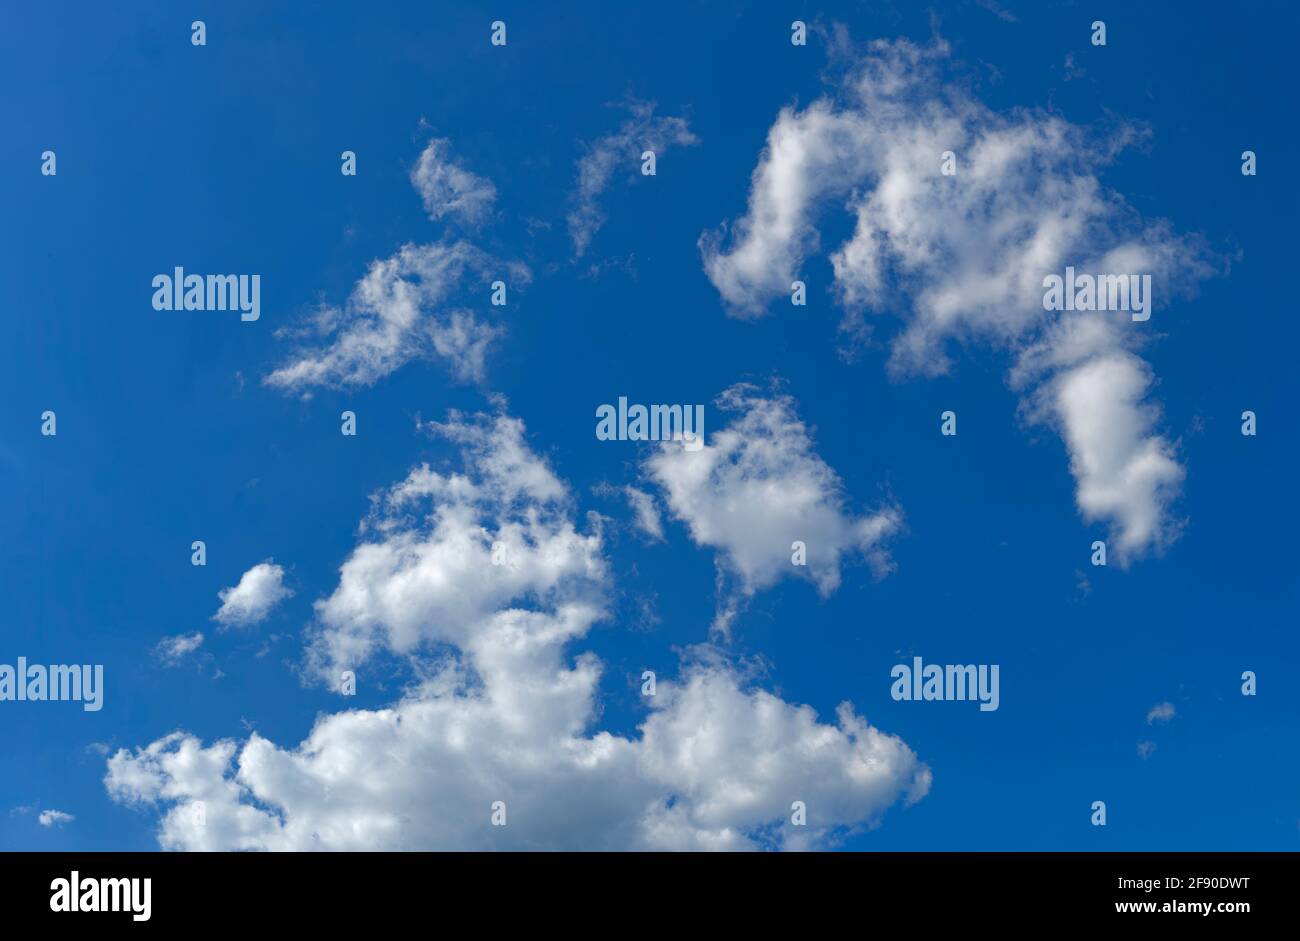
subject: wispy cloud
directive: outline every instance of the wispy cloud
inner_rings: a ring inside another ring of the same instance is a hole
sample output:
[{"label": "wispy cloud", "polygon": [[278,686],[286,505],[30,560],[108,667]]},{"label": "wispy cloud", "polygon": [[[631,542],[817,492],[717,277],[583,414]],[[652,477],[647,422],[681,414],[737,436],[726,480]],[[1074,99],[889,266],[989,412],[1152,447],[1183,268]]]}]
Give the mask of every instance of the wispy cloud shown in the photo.
[{"label": "wispy cloud", "polygon": [[1176,715],[1176,710],[1174,705],[1169,702],[1161,702],[1150,709],[1146,717],[1146,721],[1148,725],[1161,724],[1166,724],[1172,720]]},{"label": "wispy cloud", "polygon": [[165,637],[155,645],[154,654],[161,662],[168,666],[174,666],[180,663],[187,655],[196,651],[201,647],[204,641],[204,636],[202,632],[196,631],[192,633]]},{"label": "wispy cloud", "polygon": [[[441,362],[461,382],[478,382],[484,378],[487,352],[503,330],[483,317],[492,280],[501,279],[513,290],[530,282],[531,272],[522,262],[500,261],[467,240],[445,237],[431,244],[406,243],[388,258],[375,260],[342,307],[323,303],[301,327],[280,329],[276,335],[296,341],[297,347],[285,362],[264,377],[263,383],[284,392],[308,396],[317,388],[354,388],[371,386],[416,360]],[[451,159],[447,140],[431,140],[411,173],[412,184],[420,194],[431,219],[458,218],[472,223],[486,220],[495,199],[495,186]]]},{"label": "wispy cloud", "polygon": [[410,174],[412,184],[421,196],[430,219],[437,221],[449,216],[459,217],[465,221],[476,224],[486,220],[496,200],[496,188],[491,181],[468,170],[452,157],[450,142],[446,139],[434,139],[428,143]]},{"label": "wispy cloud", "polygon": [[690,146],[698,143],[698,138],[690,130],[684,117],[655,116],[655,103],[632,101],[629,106],[632,114],[615,132],[590,143],[577,165],[577,185],[571,197],[572,208],[567,217],[569,231],[576,257],[582,257],[607,218],[599,200],[618,172],[632,178],[639,173],[642,154],[648,150],[660,157],[674,146]]},{"label": "wispy cloud", "polygon": [[307,330],[330,339],[324,346],[305,345],[286,363],[264,378],[267,385],[289,392],[301,392],[315,387],[342,388],[371,386],[413,360],[441,360],[460,381],[475,381],[483,379],[487,351],[502,331],[456,300],[477,289],[477,307],[486,307],[489,284],[495,273],[516,287],[530,280],[526,266],[500,263],[467,241],[452,241],[424,245],[406,244],[390,258],[374,262],[343,308],[322,307]]},{"label": "wispy cloud", "polygon": [[1004,22],[1008,22],[1012,23],[1017,22],[1017,17],[1013,14],[1004,8],[994,0],[976,0],[976,4],[981,8],[991,13]]},{"label": "wispy cloud", "polygon": [[628,486],[622,489],[634,513],[634,519],[637,529],[652,541],[662,541],[664,537],[663,525],[657,505],[652,495],[636,487]]}]

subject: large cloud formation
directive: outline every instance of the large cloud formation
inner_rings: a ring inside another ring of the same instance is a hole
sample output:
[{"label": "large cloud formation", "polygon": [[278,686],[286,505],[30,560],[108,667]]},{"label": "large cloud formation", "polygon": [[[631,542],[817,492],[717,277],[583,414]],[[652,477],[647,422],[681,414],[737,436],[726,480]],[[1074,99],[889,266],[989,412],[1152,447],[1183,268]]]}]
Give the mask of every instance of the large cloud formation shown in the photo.
[{"label": "large cloud formation", "polygon": [[[1135,352],[1153,326],[1131,322],[1129,313],[1045,312],[1043,278],[1071,266],[1082,273],[1151,274],[1155,288],[1157,325],[1161,305],[1212,272],[1211,258],[1196,239],[1176,236],[1165,222],[1145,222],[1097,177],[1103,166],[1142,135],[1140,129],[1121,124],[1093,134],[1045,111],[1023,109],[997,114],[944,76],[947,46],[877,41],[837,88],[801,110],[789,106],[779,113],[754,171],[747,212],[736,223],[700,239],[705,270],[734,316],[761,317],[777,297],[787,297],[805,259],[821,248],[817,221],[825,204],[837,201],[856,217],[855,231],[831,255],[835,294],[845,310],[842,327],[852,338],[867,333],[867,313],[893,313],[905,324],[892,342],[891,369],[895,374],[936,374],[949,370],[951,342],[997,343],[1019,355],[1011,383],[1026,395],[1027,415],[1060,428],[1069,450],[1080,510],[1087,520],[1108,522],[1121,561],[1168,543],[1179,527],[1170,510],[1184,474],[1172,443],[1158,433],[1159,411],[1148,399],[1154,377]],[[943,154],[951,151],[956,173],[942,173]]]},{"label": "large cloud formation", "polygon": [[[460,447],[465,471],[443,474],[422,465],[379,496],[333,593],[319,602],[309,661],[316,675],[333,685],[343,670],[359,671],[378,655],[409,658],[415,680],[400,700],[383,709],[354,709],[320,717],[305,742],[285,748],[259,735],[207,744],[180,730],[139,749],[121,749],[108,760],[106,788],[118,802],[159,810],[161,846],[171,849],[685,849],[800,848],[831,844],[847,830],[872,825],[889,805],[925,796],[931,772],[900,739],[874,729],[845,702],[830,725],[811,710],[757,689],[716,655],[689,657],[675,680],[660,679],[636,738],[596,730],[602,664],[593,653],[570,650],[604,614],[610,580],[596,516],[581,530],[572,520],[570,490],[528,446],[522,422],[504,416],[467,418],[456,414],[430,429]],[[790,820],[796,800],[807,806],[805,827]],[[505,826],[493,826],[492,807],[505,803]]]}]

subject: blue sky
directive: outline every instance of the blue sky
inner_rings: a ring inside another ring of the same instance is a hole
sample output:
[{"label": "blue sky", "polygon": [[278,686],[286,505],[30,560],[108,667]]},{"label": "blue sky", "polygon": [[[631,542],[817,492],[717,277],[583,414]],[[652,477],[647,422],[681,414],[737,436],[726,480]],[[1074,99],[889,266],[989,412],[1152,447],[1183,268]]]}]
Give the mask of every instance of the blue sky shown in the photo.
[{"label": "blue sky", "polygon": [[[523,421],[527,445],[569,489],[563,512],[583,533],[599,512],[602,614],[562,651],[568,668],[588,651],[604,664],[581,738],[602,730],[636,743],[646,715],[640,672],[685,680],[687,659],[833,722],[840,701],[929,766],[928,793],[865,806],[851,793],[826,794],[842,810],[816,842],[847,849],[1294,849],[1300,833],[1293,469],[1296,323],[1287,302],[1297,192],[1285,161],[1298,142],[1277,98],[1291,84],[1295,11],[1280,3],[1243,17],[1176,5],[1013,3],[980,5],[570,4],[562,16],[527,3],[280,7],[232,2],[180,11],[145,3],[21,10],[2,31],[4,251],[0,430],[2,661],[104,664],[105,708],[89,714],[73,703],[1,703],[0,846],[10,849],[154,850],[175,800],[105,786],[108,762],[181,729],[203,745],[258,736],[292,752],[322,715],[382,708],[411,693],[414,672],[459,654],[445,635],[410,657],[386,649],[359,667],[355,701],[315,683],[303,663],[324,619],[314,603],[334,595],[372,500],[424,461],[441,473],[461,467],[462,449],[416,424],[497,411]],[[779,112],[831,96],[879,38],[934,49],[937,35],[950,47],[934,80],[999,115],[1049,114],[1082,129],[1099,149],[1129,126],[1141,137],[1094,173],[1143,220],[1166,220],[1214,270],[1156,309],[1141,349],[1161,413],[1153,426],[1186,476],[1161,512],[1175,538],[1100,569],[1088,563],[1093,539],[1113,539],[1113,521],[1083,518],[1063,435],[1025,414],[1030,393],[1007,383],[1026,339],[949,338],[946,374],[888,368],[929,268],[890,282],[872,337],[849,358],[832,256],[854,233],[849,202],[873,180],[851,179],[814,212],[818,243],[799,260],[808,306],[765,300],[763,317],[744,316],[706,270],[700,236],[728,225],[721,251],[734,249],[760,155]],[[734,419],[713,403],[736,383],[752,383],[763,402],[787,401],[842,484],[836,515],[857,519],[896,506],[905,522],[883,542],[892,566],[881,578],[864,553],[846,550],[831,591],[791,573],[746,595],[726,547],[701,539],[650,469],[651,444],[596,440],[594,408],[618,400],[707,404],[706,442]],[[283,390],[263,381],[303,349],[293,335],[323,302],[341,309],[373,261],[447,238],[528,267],[498,310],[478,284],[462,303],[500,331],[476,379],[439,357],[416,358],[368,383]],[[605,221],[578,258],[567,226],[582,157],[626,123],[639,101],[685,123],[698,142],[667,147],[649,178],[624,153],[597,201]],[[261,317],[152,309],[150,279],[179,265],[195,273],[261,273]],[[1000,664],[1001,706],[891,700],[889,669],[916,654],[935,664]],[[492,183],[497,196],[486,219],[430,218],[410,176],[430,140],[445,140],[454,165]],[[218,593],[270,558],[292,592],[256,624],[222,631]],[[661,795],[702,833],[726,776],[706,765],[662,773]],[[320,834],[341,819],[296,799],[292,782],[240,799]],[[417,825],[427,847],[516,845],[437,829],[460,804],[437,797]],[[585,808],[565,809],[562,839],[521,818],[524,846],[605,845],[580,833]],[[622,486],[650,493],[662,518],[662,541],[638,532]],[[727,833],[772,846],[779,820],[736,810]],[[201,630],[204,645],[172,666],[154,653],[159,640]],[[710,628],[736,590],[742,597],[727,637]],[[794,761],[790,792],[763,796],[787,808],[808,769]],[[806,48],[789,43],[794,17],[813,25]],[[420,777],[395,816],[420,814]],[[360,737],[362,774],[385,749]],[[940,412],[958,412],[959,435],[939,435]],[[1244,409],[1260,416],[1257,437],[1239,434]],[[507,22],[507,46],[489,44],[491,20]],[[343,409],[359,417],[355,438],[338,433]],[[1107,802],[1107,827],[1088,824],[1094,800]],[[1258,673],[1258,696],[1240,695],[1243,670]],[[191,46],[189,21],[202,18],[208,45]],[[207,542],[207,566],[189,564],[193,539]],[[1107,46],[1089,44],[1091,21],[1106,21]],[[44,410],[57,411],[58,436],[40,436]],[[357,153],[357,176],[339,174],[341,151]],[[76,820],[43,827],[39,812],[58,809]],[[57,176],[39,174],[43,150],[57,152]],[[1258,153],[1258,176],[1239,172],[1245,149]],[[1168,701],[1173,720],[1147,723],[1148,711]],[[477,779],[510,778],[501,756]]]}]

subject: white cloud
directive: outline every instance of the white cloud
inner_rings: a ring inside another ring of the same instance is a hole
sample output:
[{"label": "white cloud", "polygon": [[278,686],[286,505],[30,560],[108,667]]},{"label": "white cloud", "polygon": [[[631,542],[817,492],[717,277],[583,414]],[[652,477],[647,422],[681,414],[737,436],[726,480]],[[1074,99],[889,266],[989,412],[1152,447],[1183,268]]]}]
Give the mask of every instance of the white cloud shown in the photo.
[{"label": "white cloud", "polygon": [[1086,520],[1113,520],[1114,539],[1122,561],[1145,547],[1163,545],[1177,533],[1179,522],[1171,517],[1170,508],[1184,477],[1184,468],[1177,462],[1172,445],[1152,431],[1159,414],[1157,407],[1144,401],[1152,381],[1149,365],[1131,354],[1115,350],[1055,375],[1047,387],[1054,415],[1070,450],[1072,471],[1077,481],[1077,503]]},{"label": "white cloud", "polygon": [[[282,391],[309,394],[314,387],[339,388],[369,387],[414,360],[441,361],[460,382],[478,382],[484,378],[487,352],[503,331],[474,312],[485,308],[490,282],[503,279],[512,290],[530,282],[531,272],[523,263],[498,260],[468,241],[446,238],[435,244],[404,244],[389,258],[374,261],[342,307],[322,305],[304,329],[279,331],[301,341],[287,362],[264,377],[263,383]],[[432,219],[455,215],[473,223],[483,221],[490,213],[495,196],[494,184],[466,170],[450,157],[450,145],[444,138],[430,141],[410,175]]]},{"label": "white cloud", "polygon": [[770,300],[791,290],[800,262],[819,247],[819,238],[809,219],[815,206],[829,195],[843,192],[866,164],[866,128],[852,118],[837,114],[828,102],[816,102],[800,114],[791,108],[783,109],[769,132],[767,145],[754,172],[748,213],[731,228],[730,248],[722,250],[722,233],[707,233],[700,239],[706,273],[736,316],[761,316]]},{"label": "white cloud", "polygon": [[450,215],[456,215],[471,223],[482,222],[490,213],[496,198],[496,189],[492,182],[466,169],[451,156],[449,140],[435,139],[429,142],[410,174],[412,184],[421,196],[429,217],[436,221]]},{"label": "white cloud", "polygon": [[[1152,274],[1157,312],[1213,270],[1198,240],[1176,236],[1164,222],[1143,223],[1119,195],[1106,189],[1097,174],[1120,150],[1143,136],[1140,129],[1122,124],[1094,134],[1043,111],[1020,109],[999,115],[942,77],[947,45],[920,46],[877,41],[840,87],[801,110],[780,111],[754,173],[747,213],[727,230],[701,237],[704,268],[734,315],[764,316],[772,299],[787,296],[804,260],[819,249],[818,217],[825,202],[839,200],[857,217],[854,234],[831,254],[836,293],[845,310],[842,328],[853,339],[868,333],[867,314],[898,314],[905,326],[893,340],[890,367],[897,375],[948,371],[950,342],[998,343],[1025,357],[1013,372],[1012,383],[1046,382],[1056,401],[1031,413],[1059,425],[1070,448],[1081,510],[1087,519],[1111,522],[1124,559],[1164,544],[1178,531],[1168,512],[1183,474],[1170,445],[1153,430],[1158,412],[1143,401],[1151,383],[1147,367],[1131,352],[1152,329],[1120,316],[1044,312],[1042,278],[1065,271]],[[1098,433],[1092,415],[1103,410],[1124,430]],[[956,174],[941,174],[941,154],[955,153]],[[1120,379],[1123,393],[1097,383],[1102,376]],[[1087,340],[1090,358],[1079,358],[1079,340]]]},{"label": "white cloud", "polygon": [[[895,506],[862,516],[848,513],[839,476],[814,450],[810,432],[797,416],[793,399],[782,394],[762,398],[752,386],[738,385],[726,391],[716,403],[721,410],[738,413],[730,426],[714,433],[699,451],[688,451],[678,443],[665,443],[645,462],[646,473],[663,491],[671,516],[686,523],[695,542],[719,550],[719,568],[739,582],[724,600],[715,626],[725,631],[739,601],[792,575],[811,579],[823,596],[832,593],[840,584],[842,558],[851,552],[863,555],[881,572],[889,568],[882,541],[900,527],[903,518]],[[806,566],[794,565],[792,559],[796,540],[806,545]]]},{"label": "white cloud", "polygon": [[57,810],[45,810],[40,812],[38,819],[40,825],[47,828],[56,827],[60,827],[64,825],[75,821],[75,817],[68,813]]},{"label": "white cloud", "polygon": [[212,618],[225,627],[245,627],[257,624],[268,616],[272,608],[282,600],[291,596],[293,592],[284,585],[284,568],[268,560],[254,566],[244,573],[236,586],[222,589],[218,592],[222,605]]},{"label": "white cloud", "polygon": [[[525,442],[523,422],[502,416],[474,423],[454,417],[448,424],[430,424],[429,429],[460,445],[468,473],[439,474],[424,464],[376,499],[376,514],[365,527],[372,539],[359,545],[342,566],[337,589],[315,605],[319,624],[312,641],[313,662],[325,677],[356,668],[381,648],[403,655],[420,653],[422,646],[445,643],[464,647],[497,611],[530,604],[572,618],[570,626],[583,629],[598,615],[604,571],[599,532],[580,533],[567,515],[568,490]],[[492,564],[495,544],[502,564]]]},{"label": "white cloud", "polygon": [[1148,725],[1157,724],[1165,724],[1171,721],[1176,715],[1176,708],[1171,702],[1161,702],[1150,709],[1147,715],[1146,720]]},{"label": "white cloud", "polygon": [[664,534],[662,522],[657,505],[652,495],[636,487],[626,486],[623,491],[634,513],[635,525],[648,539],[655,542],[664,540]]},{"label": "white cloud", "polygon": [[998,17],[1001,21],[1012,23],[1017,22],[1015,15],[1004,9],[994,0],[976,0],[977,5]]},{"label": "white cloud", "polygon": [[531,280],[527,268],[517,263],[500,263],[464,240],[426,245],[406,244],[392,257],[373,262],[366,276],[358,283],[344,308],[323,307],[313,323],[314,332],[330,338],[324,346],[302,345],[286,363],[265,377],[264,383],[287,392],[301,392],[317,386],[336,388],[370,386],[413,360],[443,361],[461,381],[479,381],[484,375],[486,352],[502,331],[455,300],[475,286],[479,289],[473,305],[486,307],[488,282],[499,278],[516,287]]},{"label": "white cloud", "polygon": [[154,654],[167,666],[175,666],[189,654],[199,649],[204,641],[204,635],[199,630],[192,633],[165,637],[154,647]]},{"label": "white cloud", "polygon": [[[443,474],[422,466],[377,498],[362,542],[343,565],[337,590],[318,604],[313,660],[324,678],[340,667],[355,669],[381,652],[409,657],[418,680],[399,701],[384,709],[355,709],[320,717],[305,742],[285,748],[255,733],[243,743],[223,739],[208,746],[182,731],[109,758],[105,785],[114,800],[160,811],[159,842],[168,849],[727,849],[826,845],[849,829],[873,825],[889,805],[925,796],[931,772],[901,740],[872,728],[845,703],[832,724],[820,722],[813,711],[754,688],[718,658],[687,661],[676,680],[662,678],[636,738],[596,730],[602,664],[594,654],[569,649],[603,616],[609,581],[596,518],[583,535],[570,519],[570,491],[526,444],[522,423],[505,417],[453,418],[434,429],[461,447],[466,470]],[[791,803],[807,804],[807,828],[790,826]],[[491,826],[492,803],[506,803],[507,826]],[[492,565],[492,542],[506,543],[505,565]]]},{"label": "white cloud", "polygon": [[604,224],[606,217],[599,200],[616,172],[623,171],[630,175],[640,173],[641,156],[646,150],[654,151],[658,160],[673,146],[690,146],[698,143],[698,138],[691,132],[684,118],[656,116],[654,103],[633,102],[629,105],[633,115],[614,133],[601,138],[588,146],[587,151],[577,164],[577,187],[571,198],[573,206],[566,218],[576,257],[583,257],[595,234]]}]

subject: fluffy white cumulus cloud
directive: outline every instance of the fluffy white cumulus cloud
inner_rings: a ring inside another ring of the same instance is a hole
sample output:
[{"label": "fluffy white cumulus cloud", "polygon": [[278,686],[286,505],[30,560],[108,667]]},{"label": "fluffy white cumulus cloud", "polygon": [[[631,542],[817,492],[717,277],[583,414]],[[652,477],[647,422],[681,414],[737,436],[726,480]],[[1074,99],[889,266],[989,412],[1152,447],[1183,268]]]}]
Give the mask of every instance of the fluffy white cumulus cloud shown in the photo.
[{"label": "fluffy white cumulus cloud", "polygon": [[523,422],[503,416],[477,422],[456,418],[445,424],[431,423],[428,429],[459,444],[467,472],[440,474],[423,464],[376,499],[374,512],[362,529],[369,537],[344,561],[336,591],[316,604],[318,624],[311,644],[312,661],[326,677],[360,666],[380,649],[402,655],[419,654],[423,647],[444,642],[463,647],[499,613],[514,618],[517,604],[538,606],[579,632],[599,615],[604,574],[600,532],[580,533],[568,515],[569,490],[525,443]]},{"label": "fluffy white cumulus cloud", "polygon": [[38,821],[41,826],[47,828],[60,827],[64,825],[75,821],[75,816],[71,814],[57,810],[52,809],[39,812]]},{"label": "fluffy white cumulus cloud", "polygon": [[468,170],[451,156],[449,140],[435,139],[428,143],[410,174],[412,184],[421,196],[429,217],[436,221],[448,216],[458,216],[468,222],[475,223],[483,221],[490,213],[496,198],[496,189],[491,181]]},{"label": "fluffy white cumulus cloud", "polygon": [[[1122,123],[1094,133],[1041,110],[991,111],[959,84],[945,80],[946,45],[919,46],[903,41],[875,42],[838,87],[802,110],[788,106],[777,117],[754,172],[747,211],[736,223],[701,238],[704,268],[734,315],[763,316],[772,300],[787,297],[805,259],[821,248],[817,224],[827,204],[839,204],[857,220],[853,234],[831,253],[835,293],[845,310],[842,328],[853,338],[866,334],[868,314],[896,314],[904,325],[892,342],[891,370],[897,374],[945,372],[952,342],[1001,344],[1023,357],[1011,377],[1019,388],[1042,383],[1051,393],[1033,394],[1033,415],[1059,426],[1069,448],[1083,516],[1111,524],[1124,559],[1161,546],[1178,531],[1169,511],[1183,474],[1172,445],[1157,433],[1158,411],[1146,399],[1152,378],[1134,352],[1152,329],[1122,313],[1044,311],[1044,278],[1072,266],[1078,273],[1151,275],[1156,312],[1214,270],[1199,240],[1175,235],[1166,223],[1144,221],[1098,178],[1104,166],[1143,133]],[[956,172],[942,172],[947,151]],[[1097,414],[1106,414],[1108,428],[1098,428]]]},{"label": "fluffy white cumulus cloud", "polygon": [[1151,545],[1160,545],[1176,535],[1180,523],[1171,517],[1169,508],[1185,475],[1170,443],[1153,431],[1159,411],[1145,399],[1152,381],[1150,367],[1135,355],[1117,350],[1090,359],[1053,377],[1045,389],[1071,455],[1071,469],[1077,481],[1077,504],[1086,520],[1114,520],[1113,540],[1122,561]]},{"label": "fluffy white cumulus cloud", "polygon": [[[237,585],[219,590],[218,594],[222,604],[212,619],[225,627],[245,627],[254,625],[264,620],[278,603],[294,594],[284,583],[284,568],[268,560],[252,567],[242,575]],[[178,656],[197,648],[202,641],[202,634],[168,639],[159,650],[174,653]]]},{"label": "fluffy white cumulus cloud", "polygon": [[[354,669],[382,651],[411,658],[418,680],[388,708],[348,710],[320,717],[304,742],[286,748],[260,736],[206,744],[180,731],[140,748],[118,750],[108,761],[105,785],[113,799],[160,812],[159,843],[170,849],[582,849],[807,847],[832,842],[847,830],[873,825],[889,805],[925,796],[931,773],[905,743],[870,726],[845,703],[830,724],[812,711],[757,689],[717,658],[689,660],[676,680],[661,680],[636,737],[597,731],[602,664],[594,654],[571,649],[603,615],[609,578],[594,517],[584,534],[572,522],[569,490],[527,445],[521,423],[503,416],[453,419],[435,429],[461,446],[465,472],[441,474],[422,466],[377,498],[362,541],[343,566],[337,590],[319,603],[313,660],[324,676],[341,667]],[[790,824],[794,801],[807,805],[807,826]],[[493,803],[504,802],[506,826],[492,826]]]},{"label": "fluffy white cumulus cloud", "polygon": [[600,198],[617,172],[640,173],[642,153],[652,150],[658,159],[673,146],[690,146],[698,143],[698,138],[691,132],[685,119],[678,117],[656,116],[654,103],[632,102],[630,106],[632,114],[616,131],[591,143],[577,165],[577,185],[571,197],[572,207],[566,218],[576,257],[583,256],[595,235],[605,222],[606,216],[600,205]]},{"label": "fluffy white cumulus cloud", "polygon": [[[677,442],[665,442],[645,463],[646,474],[662,489],[671,516],[686,523],[694,542],[718,550],[719,570],[736,583],[722,600],[716,626],[725,631],[740,601],[790,575],[811,579],[823,596],[832,593],[840,585],[842,561],[847,554],[861,554],[881,573],[890,567],[883,541],[902,525],[902,513],[892,505],[861,516],[848,512],[839,475],[815,452],[811,434],[796,413],[794,400],[785,395],[763,396],[752,386],[742,384],[725,391],[716,404],[721,410],[736,414],[730,425],[710,435],[700,450],[690,451]],[[804,544],[804,564],[795,564],[796,542]]]}]

